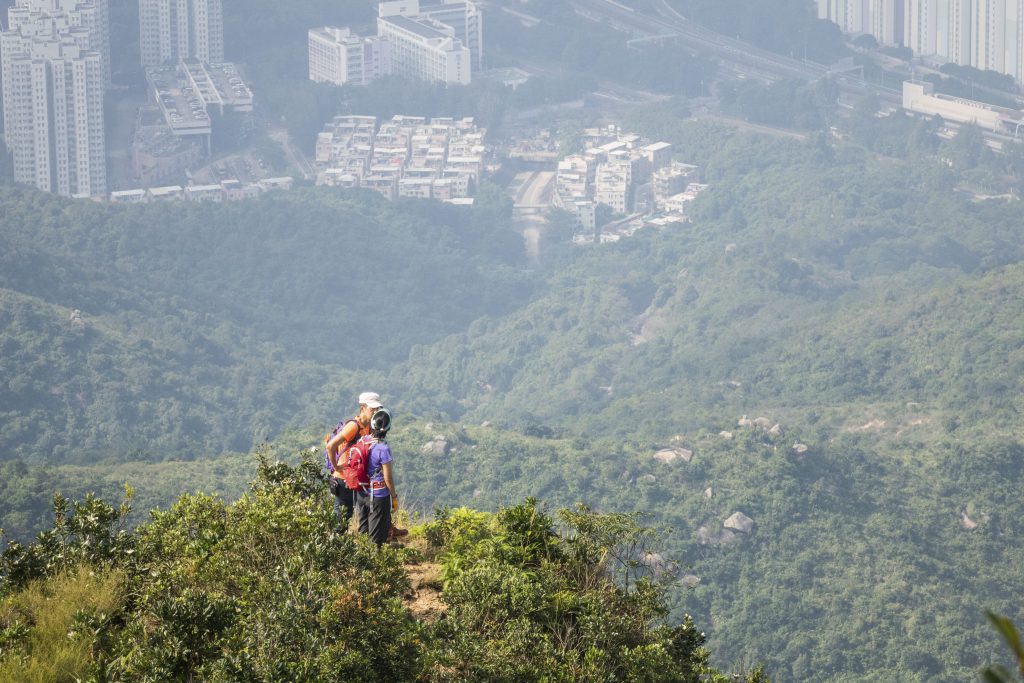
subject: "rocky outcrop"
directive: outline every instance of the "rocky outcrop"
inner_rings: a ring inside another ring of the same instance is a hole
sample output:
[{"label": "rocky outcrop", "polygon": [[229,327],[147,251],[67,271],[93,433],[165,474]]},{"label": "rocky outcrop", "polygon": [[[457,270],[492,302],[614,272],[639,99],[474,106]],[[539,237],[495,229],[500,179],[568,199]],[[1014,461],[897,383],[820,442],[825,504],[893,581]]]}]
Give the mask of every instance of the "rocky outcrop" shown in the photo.
[{"label": "rocky outcrop", "polygon": [[431,440],[423,444],[420,449],[420,452],[425,455],[429,455],[437,457],[442,457],[448,454],[450,449],[450,445],[446,437],[438,435]]},{"label": "rocky outcrop", "polygon": [[774,437],[783,437],[785,432],[781,424],[770,419],[764,416],[760,416],[751,420],[747,415],[743,415],[738,422],[738,427],[747,427],[759,429]]},{"label": "rocky outcrop", "polygon": [[697,587],[701,582],[701,578],[695,575],[691,574],[687,574],[680,579],[681,583],[688,588],[692,589]]},{"label": "rocky outcrop", "polygon": [[654,574],[661,574],[672,568],[663,555],[651,552],[646,552],[643,556],[643,564],[649,568]]},{"label": "rocky outcrop", "polygon": [[737,511],[723,522],[723,528],[747,534],[751,533],[754,526],[754,520],[742,513]]},{"label": "rocky outcrop", "polygon": [[972,520],[968,515],[966,511],[961,511],[961,525],[965,530],[972,531],[978,527],[978,523]]},{"label": "rocky outcrop", "polygon": [[706,526],[702,526],[697,529],[696,536],[698,544],[722,547],[729,546],[737,540],[737,535],[732,531],[727,529],[713,530]]},{"label": "rocky outcrop", "polygon": [[678,447],[672,448],[665,448],[658,451],[653,455],[654,459],[667,464],[679,459],[688,464],[692,460],[693,454],[692,450]]},{"label": "rocky outcrop", "polygon": [[703,495],[704,500],[711,500],[713,496],[713,487],[709,486],[704,490]]},{"label": "rocky outcrop", "polygon": [[732,432],[723,430],[719,434],[720,437],[726,440],[732,440],[734,436]]},{"label": "rocky outcrop", "polygon": [[961,525],[965,530],[970,531],[977,529],[980,525],[988,522],[990,518],[988,514],[983,512],[976,514],[977,519],[972,519],[969,515],[967,509],[961,511]]},{"label": "rocky outcrop", "polygon": [[800,443],[794,443],[792,447],[792,451],[794,455],[800,456],[804,455],[808,452],[809,448],[806,444]]}]

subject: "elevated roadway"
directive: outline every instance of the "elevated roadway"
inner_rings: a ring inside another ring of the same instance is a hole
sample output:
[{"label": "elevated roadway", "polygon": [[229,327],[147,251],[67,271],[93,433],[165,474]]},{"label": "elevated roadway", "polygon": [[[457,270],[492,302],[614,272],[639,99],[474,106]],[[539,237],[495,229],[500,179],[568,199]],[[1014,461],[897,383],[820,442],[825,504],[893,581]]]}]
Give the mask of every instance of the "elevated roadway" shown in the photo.
[{"label": "elevated roadway", "polygon": [[863,78],[846,73],[834,73],[826,66],[812,61],[790,58],[758,47],[748,42],[719,33],[690,20],[678,12],[665,0],[652,0],[656,14],[648,14],[631,10],[612,0],[571,0],[574,7],[582,14],[593,17],[602,17],[608,24],[621,28],[628,28],[635,40],[648,37],[666,39],[670,33],[673,39],[700,54],[714,57],[726,64],[740,76],[766,80],[791,79],[810,82],[829,77],[845,91],[863,94],[871,93],[889,104],[898,103],[902,94],[891,88],[865,82]]}]

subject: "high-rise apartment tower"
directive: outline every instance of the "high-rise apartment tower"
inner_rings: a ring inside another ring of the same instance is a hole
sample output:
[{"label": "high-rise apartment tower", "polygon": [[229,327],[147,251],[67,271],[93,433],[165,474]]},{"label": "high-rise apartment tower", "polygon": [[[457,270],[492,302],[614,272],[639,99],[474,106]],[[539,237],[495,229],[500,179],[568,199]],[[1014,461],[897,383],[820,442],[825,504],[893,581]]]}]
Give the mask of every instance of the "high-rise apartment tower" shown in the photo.
[{"label": "high-rise apartment tower", "polygon": [[1011,75],[1019,82],[1024,82],[1024,0],[816,0],[819,18],[832,20],[846,33],[869,33],[884,45],[904,46],[921,56]]},{"label": "high-rise apartment tower", "polygon": [[223,17],[221,0],[139,0],[140,40],[142,66],[155,66],[184,59],[193,59],[205,62],[222,62],[224,58]]},{"label": "high-rise apartment tower", "polygon": [[67,196],[106,196],[106,184],[103,99],[109,68],[108,29],[106,23],[106,0],[75,2],[71,0],[19,0],[8,12],[8,29],[0,34],[0,70],[3,80],[4,140],[13,157],[15,181]]}]

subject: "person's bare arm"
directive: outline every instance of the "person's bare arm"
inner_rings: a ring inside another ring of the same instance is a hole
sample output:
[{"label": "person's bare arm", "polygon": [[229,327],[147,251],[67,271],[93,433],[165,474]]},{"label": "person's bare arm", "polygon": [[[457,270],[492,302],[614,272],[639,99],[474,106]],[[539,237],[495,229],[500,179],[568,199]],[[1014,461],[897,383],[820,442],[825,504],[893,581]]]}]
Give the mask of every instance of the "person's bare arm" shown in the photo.
[{"label": "person's bare arm", "polygon": [[348,422],[340,432],[328,441],[327,446],[327,452],[332,468],[334,476],[341,477],[338,465],[339,450],[342,445],[353,440],[358,431],[358,426],[353,422]]},{"label": "person's bare arm", "polygon": [[393,482],[392,473],[392,462],[388,462],[381,465],[384,482],[388,489],[391,497],[393,509],[397,508],[397,500],[398,502],[397,493]]}]

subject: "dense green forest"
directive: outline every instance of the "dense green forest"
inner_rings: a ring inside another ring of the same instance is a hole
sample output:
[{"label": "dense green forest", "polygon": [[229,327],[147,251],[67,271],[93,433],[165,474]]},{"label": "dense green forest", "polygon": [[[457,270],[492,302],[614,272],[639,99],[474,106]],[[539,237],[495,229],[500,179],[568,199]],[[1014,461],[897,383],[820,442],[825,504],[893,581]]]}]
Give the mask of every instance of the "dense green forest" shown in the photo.
[{"label": "dense green forest", "polygon": [[[836,680],[965,680],[1000,654],[983,614],[986,607],[1020,621],[1019,492],[1024,472],[1020,428],[1022,257],[1018,202],[975,198],[979,179],[1012,184],[1012,158],[977,152],[973,131],[947,143],[898,119],[878,120],[873,138],[851,118],[849,144],[810,134],[803,140],[750,136],[716,124],[679,122],[665,110],[644,110],[629,118],[629,127],[673,142],[678,159],[699,163],[709,185],[687,226],[582,249],[548,243],[539,266],[527,268],[504,201],[494,192],[469,213],[421,202],[386,204],[375,196],[310,189],[236,205],[126,208],[82,205],[20,189],[4,191],[4,455],[0,515],[11,536],[24,540],[54,520],[48,506],[55,488],[79,499],[92,490],[116,501],[125,479],[136,489],[137,511],[169,506],[183,490],[238,497],[254,474],[254,461],[242,454],[267,437],[278,455],[318,446],[327,423],[347,414],[356,391],[373,386],[398,412],[399,489],[410,508],[430,517],[436,507],[467,505],[491,510],[535,495],[560,508],[582,502],[604,511],[645,513],[647,522],[665,531],[657,554],[677,565],[664,597],[675,624],[688,612],[706,629],[714,661],[733,669],[762,661],[773,678]],[[751,534],[722,534],[722,522],[737,511],[754,520]],[[667,447],[693,452],[690,462],[656,462],[654,452]],[[781,434],[738,423],[743,415],[780,425]],[[915,130],[920,142],[896,148],[899,130]],[[353,273],[342,246],[361,244]]]},{"label": "dense green forest", "polygon": [[351,371],[360,371],[359,381],[407,354],[410,347],[462,329],[480,316],[504,311],[529,297],[533,285],[522,269],[521,240],[493,218],[508,211],[500,194],[484,187],[479,205],[470,212],[428,202],[387,203],[383,198],[310,189],[215,207],[191,204],[121,208],[77,203],[25,190],[0,189],[5,210],[0,218],[0,332],[5,390],[0,397],[4,457],[18,456],[32,462],[90,462],[101,457],[160,460],[228,450],[244,452],[300,415],[357,390]]},{"label": "dense green forest", "polygon": [[[402,680],[528,680],[557,659],[563,680],[590,674],[653,680],[652,667],[678,678],[708,667],[747,671],[761,661],[772,680],[963,682],[1004,656],[984,613],[989,609],[1022,623],[1024,439],[1020,425],[1024,368],[1023,146],[1008,144],[996,155],[973,127],[942,140],[934,123],[897,113],[879,118],[871,97],[839,115],[833,83],[716,84],[723,110],[742,119],[792,130],[760,137],[720,123],[686,121],[686,98],[632,111],[622,127],[673,143],[676,160],[698,164],[706,184],[686,226],[644,231],[618,243],[575,247],[547,238],[538,263],[528,263],[501,188],[485,183],[472,210],[419,201],[385,202],[375,194],[308,188],[227,205],[104,206],[0,187],[0,524],[10,541],[1,569],[0,668],[42,666],[40,602],[53,595],[84,612],[53,623],[80,674],[160,681],[187,672],[206,678],[318,678],[330,663],[365,673],[357,622],[337,606],[355,594],[322,588],[328,566],[345,573],[387,618],[371,636],[407,654],[376,674]],[[488,25],[496,65],[535,57],[559,72],[517,93],[487,85],[448,89],[389,80],[365,89],[326,88],[304,81],[305,31],[315,24],[371,21],[368,3],[251,3],[225,2],[229,57],[246,62],[262,107],[306,145],[328,116],[340,111],[472,115],[491,125],[509,109],[585,94],[603,77],[675,95],[695,95],[716,66],[668,47],[639,51],[557,2],[523,4],[544,21],[528,30],[500,13]],[[263,464],[252,452],[296,464],[367,388],[379,389],[399,419],[392,437],[403,504],[432,523],[416,529],[412,549],[372,554],[358,541],[331,535],[323,489],[309,470]],[[803,3],[678,1],[674,5],[691,16],[785,54],[803,43],[822,62],[842,54],[841,39]],[[450,620],[424,624],[404,611],[406,573],[422,554],[441,561]],[[622,568],[590,561],[586,533],[645,541]],[[245,564],[273,543],[271,528],[287,530],[281,565]],[[564,581],[583,572],[602,576],[591,593]],[[723,523],[738,511],[753,521],[748,532],[727,531]],[[136,22],[130,2],[111,3],[114,22]],[[87,494],[119,501],[131,485],[132,510],[109,508]],[[649,577],[653,590],[626,587],[626,568]],[[613,614],[630,621],[615,636],[596,628]],[[663,62],[680,65],[669,80],[649,80]],[[523,501],[531,496],[568,511],[554,515]],[[657,536],[624,523],[636,514]],[[268,635],[253,646],[241,642],[253,630]],[[576,505],[597,509],[595,528]],[[752,20],[728,24],[738,7]],[[338,631],[353,641],[326,643]]]}]

